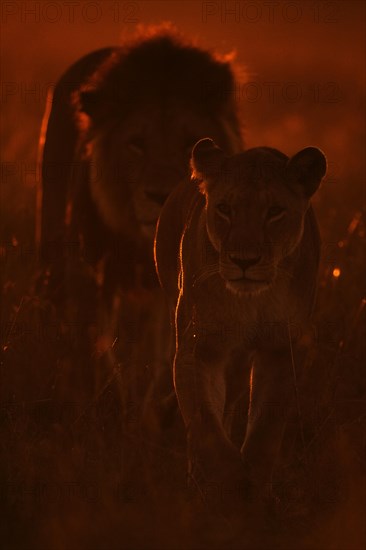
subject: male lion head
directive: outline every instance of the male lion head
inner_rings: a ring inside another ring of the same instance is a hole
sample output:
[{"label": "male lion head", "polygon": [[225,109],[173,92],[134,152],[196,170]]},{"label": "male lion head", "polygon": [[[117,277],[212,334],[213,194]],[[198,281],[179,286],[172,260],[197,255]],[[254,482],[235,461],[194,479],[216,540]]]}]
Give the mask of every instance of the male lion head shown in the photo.
[{"label": "male lion head", "polygon": [[314,194],[326,172],[326,160],[324,155],[318,148],[306,147],[291,158],[276,150],[265,147],[254,148],[228,158],[211,139],[202,139],[195,146],[192,153],[193,176],[200,181],[200,188],[206,198],[206,220],[208,237],[219,254],[219,272],[229,289],[239,293],[258,292],[268,287],[275,279],[279,270],[286,271],[286,262],[295,251],[301,240],[303,233],[305,215],[309,206],[310,197]]},{"label": "male lion head", "polygon": [[233,100],[234,77],[229,63],[217,60],[209,53],[198,48],[180,43],[177,38],[168,33],[164,33],[116,50],[78,94],[78,110],[80,119],[87,117],[85,139],[87,154],[90,161],[90,186],[91,194],[104,224],[113,232],[133,239],[137,237],[153,241],[155,226],[165,199],[182,179],[189,177],[189,160],[192,147],[197,140],[209,134],[226,152],[231,153],[241,150],[241,137]]}]

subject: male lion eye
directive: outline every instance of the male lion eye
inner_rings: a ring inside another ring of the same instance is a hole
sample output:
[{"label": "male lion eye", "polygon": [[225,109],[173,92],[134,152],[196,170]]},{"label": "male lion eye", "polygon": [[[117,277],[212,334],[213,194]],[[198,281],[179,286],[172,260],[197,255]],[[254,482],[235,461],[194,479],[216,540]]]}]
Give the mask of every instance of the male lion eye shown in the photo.
[{"label": "male lion eye", "polygon": [[230,206],[226,203],[218,203],[216,206],[216,210],[221,214],[225,216],[229,216],[231,212]]},{"label": "male lion eye", "polygon": [[285,209],[281,207],[277,206],[270,207],[267,213],[267,219],[270,221],[274,221],[282,218],[285,212]]}]

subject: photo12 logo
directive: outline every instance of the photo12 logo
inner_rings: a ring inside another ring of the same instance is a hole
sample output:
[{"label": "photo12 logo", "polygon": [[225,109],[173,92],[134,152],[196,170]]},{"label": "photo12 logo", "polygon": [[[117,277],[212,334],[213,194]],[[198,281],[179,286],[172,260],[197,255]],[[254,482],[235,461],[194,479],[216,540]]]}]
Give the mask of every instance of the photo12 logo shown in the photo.
[{"label": "photo12 logo", "polygon": [[327,104],[336,104],[344,101],[345,95],[338,82],[334,81],[311,82],[301,81],[252,81],[242,82],[244,83],[236,82],[228,94],[226,90],[222,89],[217,89],[217,84],[214,82],[204,81],[201,85],[202,94],[204,98],[209,98],[213,93],[217,93],[222,98],[229,95],[236,103],[257,103],[261,102],[273,105],[278,104],[300,103]]},{"label": "photo12 logo", "polygon": [[107,20],[114,23],[130,23],[135,24],[139,22],[140,16],[140,3],[135,1],[51,1],[31,1],[6,1],[1,3],[1,20],[2,24],[20,23],[25,24],[42,23],[57,24],[55,23],[78,24],[95,24]]},{"label": "photo12 logo", "polygon": [[317,1],[311,2],[262,0],[264,1],[252,0],[225,0],[221,1],[217,0],[206,0],[202,2],[202,22],[206,23],[219,21],[223,24],[242,23],[266,23],[270,24],[281,23],[295,23],[305,19],[314,23],[335,23],[339,21],[340,2],[334,1]]}]

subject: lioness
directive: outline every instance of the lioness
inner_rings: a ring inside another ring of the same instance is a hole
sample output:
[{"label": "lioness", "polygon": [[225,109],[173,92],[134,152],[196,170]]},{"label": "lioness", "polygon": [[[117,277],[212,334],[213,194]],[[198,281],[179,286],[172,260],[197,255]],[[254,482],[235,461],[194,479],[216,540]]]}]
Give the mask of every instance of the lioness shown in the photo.
[{"label": "lioness", "polygon": [[[316,222],[310,201],[326,172],[326,160],[319,148],[307,147],[289,159],[284,153],[267,147],[254,148],[233,156],[228,156],[210,139],[202,139],[194,147],[191,160],[193,178],[190,184],[180,186],[171,194],[162,211],[156,232],[155,255],[157,272],[175,313],[176,349],[174,364],[174,384],[187,434],[189,460],[193,477],[199,485],[204,480],[223,484],[247,480],[261,492],[270,477],[281,442],[287,414],[294,399],[296,374],[301,356],[302,338],[306,333],[315,298],[320,241]],[[235,445],[232,430],[234,425],[230,416],[243,392],[249,410],[247,422],[239,445]]]}]

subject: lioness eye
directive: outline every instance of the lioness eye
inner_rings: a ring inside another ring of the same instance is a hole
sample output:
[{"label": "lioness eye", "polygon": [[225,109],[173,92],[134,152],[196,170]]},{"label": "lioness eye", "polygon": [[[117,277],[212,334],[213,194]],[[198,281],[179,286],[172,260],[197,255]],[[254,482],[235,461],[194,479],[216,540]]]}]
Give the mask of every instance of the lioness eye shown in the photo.
[{"label": "lioness eye", "polygon": [[285,209],[281,207],[277,206],[272,206],[274,207],[270,207],[267,213],[267,219],[270,221],[274,221],[282,218],[285,212]]},{"label": "lioness eye", "polygon": [[221,214],[225,216],[229,216],[231,211],[230,206],[226,203],[218,203],[216,206],[217,211]]},{"label": "lioness eye", "polygon": [[134,137],[129,140],[127,144],[127,148],[132,152],[140,155],[144,154],[145,150],[145,145],[143,139],[138,137]]}]

